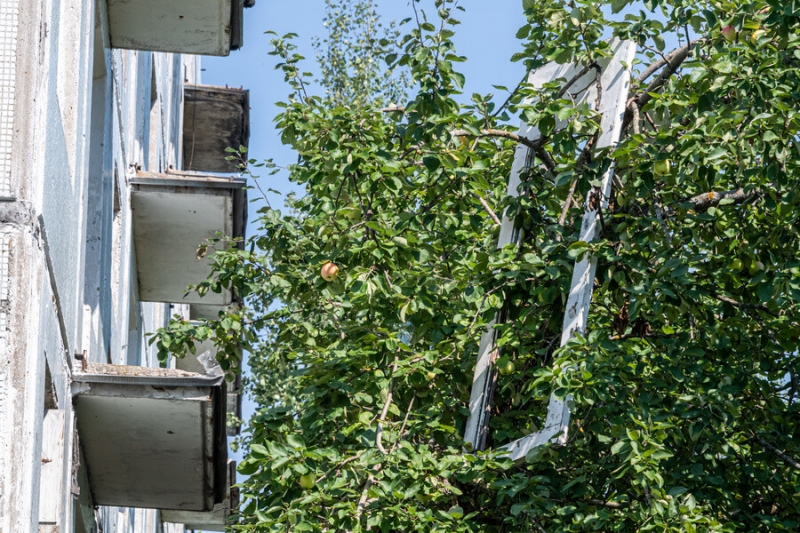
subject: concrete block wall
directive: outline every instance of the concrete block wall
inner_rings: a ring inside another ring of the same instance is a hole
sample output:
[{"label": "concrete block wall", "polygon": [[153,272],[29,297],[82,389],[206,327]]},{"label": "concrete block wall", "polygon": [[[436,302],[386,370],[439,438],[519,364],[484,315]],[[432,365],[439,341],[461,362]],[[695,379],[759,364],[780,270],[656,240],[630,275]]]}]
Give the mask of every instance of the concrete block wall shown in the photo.
[{"label": "concrete block wall", "polygon": [[[179,306],[138,301],[128,179],[135,167],[155,171],[181,167],[182,84],[199,82],[199,60],[192,56],[110,49],[103,0],[0,0],[0,533],[36,531],[127,533],[180,533],[182,526],[162,524],[157,510],[105,508],[95,509],[81,457],[70,393],[71,372],[85,362],[158,366],[154,350],[147,345],[145,334],[165,324],[172,311],[186,312]],[[46,420],[63,431],[43,431]]]}]

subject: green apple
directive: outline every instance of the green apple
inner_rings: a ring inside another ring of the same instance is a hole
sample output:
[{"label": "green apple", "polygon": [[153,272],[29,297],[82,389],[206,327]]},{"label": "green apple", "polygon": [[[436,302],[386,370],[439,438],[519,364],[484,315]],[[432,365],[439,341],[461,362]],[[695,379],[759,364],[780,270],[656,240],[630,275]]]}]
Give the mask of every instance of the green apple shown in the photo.
[{"label": "green apple", "polygon": [[464,515],[464,511],[462,507],[460,506],[453,506],[448,510],[448,514],[450,514],[453,518],[457,520],[462,518]]},{"label": "green apple", "polygon": [[514,373],[516,368],[514,363],[506,357],[501,357],[496,363],[499,373],[504,376],[508,376]]},{"label": "green apple", "polygon": [[738,258],[734,258],[727,267],[731,270],[740,271],[744,266],[743,262],[742,260]]},{"label": "green apple", "polygon": [[655,162],[654,169],[655,174],[659,176],[665,176],[671,173],[672,163],[668,158],[664,160],[659,160]]},{"label": "green apple", "polygon": [[764,265],[761,261],[755,260],[753,261],[752,261],[749,267],[749,271],[750,275],[754,275],[756,274],[760,271],[764,269]]},{"label": "green apple", "polygon": [[314,474],[307,474],[300,476],[299,481],[300,486],[305,490],[312,489],[315,485],[316,482]]}]

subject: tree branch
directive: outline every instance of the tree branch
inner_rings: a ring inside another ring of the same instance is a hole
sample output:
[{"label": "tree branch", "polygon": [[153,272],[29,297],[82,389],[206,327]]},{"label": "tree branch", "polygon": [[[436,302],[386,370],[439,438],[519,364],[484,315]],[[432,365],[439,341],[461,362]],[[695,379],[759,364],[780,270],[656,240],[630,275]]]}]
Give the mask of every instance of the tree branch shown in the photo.
[{"label": "tree branch", "polygon": [[756,437],[757,441],[763,446],[772,452],[779,457],[788,465],[795,469],[800,470],[800,462],[799,462],[784,452],[780,450],[760,437]]},{"label": "tree branch", "polygon": [[385,456],[389,453],[382,444],[383,428],[383,423],[387,416],[392,401],[393,393],[393,383],[394,375],[398,368],[398,357],[396,353],[392,367],[392,377],[390,380],[388,393],[378,420],[376,436],[376,446]]},{"label": "tree branch", "polygon": [[356,508],[356,523],[359,523],[364,510],[368,504],[368,493],[374,481],[374,477],[369,473]]},{"label": "tree branch", "polygon": [[734,306],[738,308],[750,308],[759,310],[768,314],[774,318],[778,318],[777,314],[762,304],[749,304],[737,301],[729,297],[722,295],[712,293],[711,295],[716,299]]},{"label": "tree branch", "polygon": [[585,502],[595,505],[597,505],[613,509],[621,509],[624,507],[620,503],[614,502],[605,501],[597,499],[589,499]]},{"label": "tree branch", "polygon": [[712,191],[695,196],[685,201],[692,203],[695,211],[699,212],[703,212],[712,207],[718,206],[723,199],[732,199],[734,204],[740,204],[752,198],[760,195],[761,191],[757,189],[753,189],[749,191],[739,188],[739,189],[717,192]]},{"label": "tree branch", "polygon": [[571,87],[576,82],[593,68],[595,68],[599,71],[600,69],[596,62],[592,61],[591,63],[587,65],[580,71],[561,88],[557,94],[555,98],[560,98],[564,96]]},{"label": "tree branch", "polygon": [[534,141],[515,133],[496,129],[482,129],[478,135],[464,129],[457,129],[450,132],[452,136],[469,136],[492,137],[498,137],[510,139],[526,146],[534,150],[539,149],[543,143],[541,139]]},{"label": "tree branch", "polygon": [[659,75],[650,83],[646,89],[637,95],[629,99],[622,125],[624,131],[633,119],[633,107],[636,106],[640,109],[646,105],[652,98],[650,93],[658,91],[677,70],[680,66],[689,56],[693,47],[705,39],[698,39],[689,42],[685,45],[672,51],[666,55],[665,59],[661,59],[653,63],[638,77],[638,81],[642,82],[646,80],[659,69],[663,68]]},{"label": "tree branch", "polygon": [[[722,201],[726,199],[732,200],[732,205],[739,205],[746,202],[763,196],[764,191],[760,189],[753,189],[749,191],[738,189],[718,192],[712,191],[687,198],[674,201],[672,205],[691,204],[690,208],[697,212],[706,212],[709,208],[719,206]],[[676,207],[664,207],[662,210],[663,215],[671,216],[675,214]],[[642,210],[641,206],[632,205],[631,208]],[[629,208],[626,212],[632,212]]]},{"label": "tree branch", "polygon": [[416,399],[416,395],[412,397],[410,402],[399,432],[398,438],[394,443],[390,451],[390,455],[394,451],[396,447],[402,438],[409,417],[415,400]]},{"label": "tree branch", "polygon": [[473,192],[472,195],[479,200],[484,209],[487,213],[492,219],[496,225],[501,225],[501,221],[496,214],[491,208],[488,204],[486,200],[479,195]]},{"label": "tree branch", "polygon": [[345,459],[340,463],[326,472],[321,476],[317,479],[315,483],[319,483],[328,477],[332,473],[335,471],[338,472],[343,467],[347,464],[356,460],[360,458],[360,457],[363,452],[360,452],[355,455]]},{"label": "tree branch", "polygon": [[541,138],[536,140],[532,140],[512,132],[495,129],[482,129],[478,135],[463,129],[452,130],[450,135],[457,136],[498,137],[512,140],[521,144],[531,149],[547,168],[551,172],[555,169],[556,165],[549,153],[542,148],[547,138]]},{"label": "tree branch", "polygon": [[671,63],[679,58],[681,62],[686,59],[691,48],[704,39],[696,39],[698,40],[692,41],[681,47],[674,49],[659,60],[650,65],[638,76],[637,81],[641,83],[647,80],[653,74],[666,65]]}]

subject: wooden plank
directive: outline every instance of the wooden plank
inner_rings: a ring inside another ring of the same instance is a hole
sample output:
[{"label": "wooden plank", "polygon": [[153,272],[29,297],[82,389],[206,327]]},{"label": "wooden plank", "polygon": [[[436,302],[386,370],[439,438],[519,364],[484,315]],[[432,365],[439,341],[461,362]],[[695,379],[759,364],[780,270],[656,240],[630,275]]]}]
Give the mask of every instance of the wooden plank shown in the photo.
[{"label": "wooden plank", "polygon": [[[603,69],[601,79],[602,95],[600,104],[601,128],[596,147],[597,151],[615,147],[619,140],[630,85],[630,68],[636,52],[635,44],[629,41],[617,41],[614,46],[615,52],[613,57]],[[575,264],[562,328],[561,347],[576,333],[585,333],[598,258],[587,255]],[[514,461],[522,461],[530,451],[551,441],[563,444],[567,442],[570,416],[570,397],[560,400],[551,394],[544,428],[503,447]],[[607,208],[612,185],[614,167],[612,163],[603,175],[599,189],[588,193],[585,203],[585,210],[579,239],[588,243],[598,238],[601,230],[601,211]],[[588,97],[596,99],[597,88],[593,86]]]},{"label": "wooden plank", "polygon": [[43,422],[39,512],[40,531],[48,531],[46,525],[57,525],[59,521],[63,499],[64,461],[65,412],[63,410],[51,409],[46,411]]},{"label": "wooden plank", "polygon": [[[539,89],[546,83],[562,79],[562,87],[569,83],[568,91],[577,105],[585,103],[602,114],[597,150],[614,146],[619,139],[630,79],[630,67],[635,54],[635,44],[628,41],[614,41],[612,45],[614,56],[597,62],[601,70],[600,85],[602,89],[599,105],[596,70],[579,64],[565,64],[550,63],[529,74],[528,83]],[[495,324],[502,321],[497,315],[482,336],[470,400],[470,413],[464,439],[468,449],[484,449],[496,373],[494,363],[500,355],[495,343]],[[584,332],[597,261],[587,257],[576,263],[562,331],[562,346],[576,331]],[[504,447],[515,460],[523,458],[530,450],[554,439],[565,443],[570,414],[569,401],[558,400],[553,394],[550,399],[544,428]],[[517,196],[520,183],[520,174],[529,168],[532,157],[531,150],[523,145],[518,145],[508,187],[508,196]],[[587,209],[582,222],[581,239],[591,243],[599,233],[599,210],[590,208],[591,197],[586,198]],[[521,234],[504,212],[498,243],[498,247],[519,242]],[[600,189],[600,209],[607,207],[613,173],[610,168],[604,175]],[[523,122],[519,134],[531,140],[540,139],[540,134],[535,125],[528,125]],[[555,128],[560,129],[566,125],[566,121],[558,121]]]},{"label": "wooden plank", "polygon": [[[465,432],[465,440],[472,449],[482,449],[485,441],[485,429],[488,422],[489,408],[491,404],[491,395],[496,377],[494,366],[498,351],[495,345],[495,337],[496,333],[494,327],[500,317],[496,316],[486,329],[481,338],[470,400],[470,414]],[[518,145],[516,149],[507,191],[508,196],[517,196],[519,186],[521,182],[520,173],[525,171],[530,165],[530,149],[522,145]],[[520,231],[504,212],[498,240],[498,249],[510,243],[518,243],[520,238]]]}]

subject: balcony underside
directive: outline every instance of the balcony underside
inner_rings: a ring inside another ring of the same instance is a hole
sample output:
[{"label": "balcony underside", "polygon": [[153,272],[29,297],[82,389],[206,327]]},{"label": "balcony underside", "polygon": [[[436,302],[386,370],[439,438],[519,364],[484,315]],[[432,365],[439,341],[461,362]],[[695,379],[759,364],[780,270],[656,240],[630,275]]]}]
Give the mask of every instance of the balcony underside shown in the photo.
[{"label": "balcony underside", "polygon": [[107,0],[107,10],[111,47],[117,48],[203,55],[227,56],[231,50],[239,48],[242,43],[243,0]]},{"label": "balcony underside", "polygon": [[224,380],[176,370],[112,365],[90,365],[87,372],[74,374],[73,393],[80,440],[92,494],[96,504],[101,505],[196,511],[210,511],[225,498],[227,451],[225,433],[225,391]]},{"label": "balcony underside", "polygon": [[187,287],[204,281],[210,273],[211,248],[205,257],[198,256],[198,247],[209,239],[221,236],[243,237],[246,218],[246,196],[244,179],[184,173],[154,174],[140,172],[131,180],[132,190],[133,230],[140,297],[141,301],[200,304],[213,307],[229,306],[233,298],[230,290],[217,293],[209,291],[203,298],[193,292],[187,294]]}]

